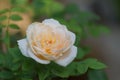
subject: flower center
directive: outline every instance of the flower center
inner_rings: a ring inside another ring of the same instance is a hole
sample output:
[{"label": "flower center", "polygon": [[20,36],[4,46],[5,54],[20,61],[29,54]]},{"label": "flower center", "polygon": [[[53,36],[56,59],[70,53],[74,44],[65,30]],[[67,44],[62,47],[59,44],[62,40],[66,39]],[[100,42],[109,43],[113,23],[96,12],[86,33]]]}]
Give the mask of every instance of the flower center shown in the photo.
[{"label": "flower center", "polygon": [[44,49],[47,53],[51,54],[51,49],[55,42],[55,40],[53,39],[48,40],[42,39],[41,42],[42,49],[43,47]]},{"label": "flower center", "polygon": [[[58,33],[53,31],[48,28],[48,29],[43,30],[40,34],[35,35],[33,40],[32,45],[36,46],[36,47],[41,49],[43,53],[44,51],[46,55],[47,53],[48,55],[46,56],[56,57],[57,58],[63,54],[64,53],[62,53],[66,44],[66,39],[65,34],[63,34],[61,35],[59,31]],[[36,53],[37,53],[40,51],[35,48],[33,49],[36,49]]]}]

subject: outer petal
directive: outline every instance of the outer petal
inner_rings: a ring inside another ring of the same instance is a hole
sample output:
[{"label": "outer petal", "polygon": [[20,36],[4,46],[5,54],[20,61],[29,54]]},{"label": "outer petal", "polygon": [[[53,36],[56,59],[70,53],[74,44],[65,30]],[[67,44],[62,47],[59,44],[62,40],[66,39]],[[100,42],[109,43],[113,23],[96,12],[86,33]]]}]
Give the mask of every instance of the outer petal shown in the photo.
[{"label": "outer petal", "polygon": [[70,48],[75,42],[76,37],[74,33],[70,31],[68,31],[68,33],[70,37],[70,43],[68,47],[66,47],[66,49],[62,52],[66,52],[69,48],[70,50]]},{"label": "outer petal", "polygon": [[27,57],[29,57],[28,53],[27,52],[27,48],[28,44],[26,39],[22,39],[17,41],[18,43],[19,48],[23,55]]},{"label": "outer petal", "polygon": [[18,40],[18,45],[20,49],[20,50],[24,56],[33,58],[34,60],[38,62],[43,64],[47,64],[51,62],[47,60],[43,60],[35,56],[33,52],[32,54],[32,52],[28,46],[27,40],[25,39],[20,39],[22,40]]},{"label": "outer petal", "polygon": [[28,48],[28,53],[30,57],[39,63],[44,64],[49,64],[50,62],[51,61],[45,60],[43,60],[34,55],[34,53],[29,49]]},{"label": "outer petal", "polygon": [[71,39],[72,45],[76,42],[75,41],[76,37],[74,33],[69,31]]},{"label": "outer petal", "polygon": [[62,57],[55,61],[56,63],[60,65],[65,67],[73,61],[77,54],[77,47],[73,46],[72,46],[70,50],[65,53],[64,54]]},{"label": "outer petal", "polygon": [[61,24],[56,20],[54,19],[45,19],[42,23],[47,25],[56,26],[57,24],[57,26]]}]

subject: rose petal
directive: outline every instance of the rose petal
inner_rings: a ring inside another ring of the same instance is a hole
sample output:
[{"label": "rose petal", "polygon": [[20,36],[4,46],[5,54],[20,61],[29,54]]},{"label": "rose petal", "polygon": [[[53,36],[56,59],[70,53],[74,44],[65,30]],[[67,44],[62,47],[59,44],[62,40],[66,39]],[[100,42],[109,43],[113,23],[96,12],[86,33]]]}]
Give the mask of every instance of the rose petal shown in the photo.
[{"label": "rose petal", "polygon": [[77,54],[77,48],[78,47],[72,46],[70,50],[65,53],[64,54],[62,57],[55,61],[56,63],[60,65],[65,67],[66,66],[72,62],[76,56]]},{"label": "rose petal", "polygon": [[70,50],[71,45],[72,47],[75,42],[76,37],[74,33],[69,31],[68,33],[70,37],[70,42],[68,47],[66,47],[66,49],[62,52],[66,52],[69,48]]},{"label": "rose petal", "polygon": [[71,38],[72,46],[75,42],[76,37],[74,33],[69,31]]},{"label": "rose petal", "polygon": [[41,49],[40,51],[40,48],[36,47],[33,47],[36,49],[37,53],[38,53],[43,56],[47,59],[51,59],[51,60],[55,58],[54,56],[51,56],[51,54],[43,53]]},{"label": "rose petal", "polygon": [[28,52],[29,56],[37,62],[43,64],[49,64],[50,62],[51,61],[45,60],[43,60],[34,55],[34,54],[28,47]]},{"label": "rose petal", "polygon": [[[36,39],[36,36],[41,36],[40,33],[44,30],[42,28],[44,27],[43,24],[42,24],[38,22],[36,22],[32,23],[32,24],[28,26],[28,28],[26,32],[27,36],[27,40],[30,48],[32,49],[33,46],[32,45],[33,40],[34,42],[39,41],[37,40],[41,38]],[[39,44],[41,43],[37,44],[37,46],[41,45]]]},{"label": "rose petal", "polygon": [[38,35],[38,33],[39,35],[42,30],[41,27],[42,29],[42,24],[38,22],[35,22],[30,25],[28,27],[27,32],[26,30],[27,38],[28,42],[30,43],[33,38],[34,40],[34,36]]},{"label": "rose petal", "polygon": [[27,41],[26,39],[20,39],[22,40],[18,40],[18,45],[20,49],[20,50],[24,56],[33,58],[34,60],[38,62],[43,64],[47,64],[51,62],[47,60],[45,60],[40,59],[34,55],[34,53],[32,53],[30,49],[28,49],[30,48],[26,46],[28,46]]},{"label": "rose petal", "polygon": [[56,20],[54,19],[46,19],[41,23],[52,26],[53,24],[53,26],[57,26],[61,24]]},{"label": "rose petal", "polygon": [[28,47],[27,40],[26,39],[22,39],[17,41],[18,43],[19,48],[23,55],[27,57],[29,57],[28,53],[27,52],[27,45]]}]

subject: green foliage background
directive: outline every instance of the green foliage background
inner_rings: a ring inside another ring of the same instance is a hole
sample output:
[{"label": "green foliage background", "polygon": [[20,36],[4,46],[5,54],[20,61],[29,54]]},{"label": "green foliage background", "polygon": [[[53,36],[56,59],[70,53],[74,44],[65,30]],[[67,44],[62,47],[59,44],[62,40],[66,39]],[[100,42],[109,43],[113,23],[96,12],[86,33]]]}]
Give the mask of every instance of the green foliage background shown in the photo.
[{"label": "green foliage background", "polygon": [[[108,34],[109,30],[103,25],[98,23],[99,17],[93,13],[80,11],[76,4],[70,4],[65,6],[62,4],[54,0],[10,0],[12,6],[10,9],[6,9],[0,10],[0,43],[5,43],[7,47],[7,51],[5,53],[2,49],[2,47],[1,46],[0,53],[0,80],[51,80],[57,77],[58,78],[61,80],[66,80],[71,76],[83,76],[81,75],[87,73],[88,77],[87,75],[88,80],[108,80],[106,76],[106,75],[102,69],[106,68],[106,65],[94,58],[85,58],[85,57],[90,51],[90,47],[88,47],[81,45],[80,40],[83,39],[87,38],[89,34],[95,37],[97,37],[99,36],[101,32],[107,32]],[[12,12],[16,12],[23,13],[28,11],[30,9],[33,11],[34,15],[32,19],[33,21],[37,21],[42,20],[45,18],[52,18],[56,19],[61,23],[67,26],[69,30],[70,30],[75,33],[77,38],[76,41],[75,45],[78,47],[78,54],[76,58],[71,64],[66,67],[62,67],[58,65],[53,62],[50,64],[46,65],[40,64],[36,62],[30,58],[24,57],[19,50],[17,46],[17,40],[21,38],[20,34],[16,34],[11,36],[10,37],[8,29],[6,30],[6,34],[3,38],[2,35],[2,29],[5,28],[19,29],[19,26],[16,24],[9,24],[9,21],[7,25],[2,24],[2,21],[7,20],[19,21],[23,19],[22,18],[19,14],[10,14]],[[2,15],[6,13],[8,13],[9,15],[10,16]]]}]

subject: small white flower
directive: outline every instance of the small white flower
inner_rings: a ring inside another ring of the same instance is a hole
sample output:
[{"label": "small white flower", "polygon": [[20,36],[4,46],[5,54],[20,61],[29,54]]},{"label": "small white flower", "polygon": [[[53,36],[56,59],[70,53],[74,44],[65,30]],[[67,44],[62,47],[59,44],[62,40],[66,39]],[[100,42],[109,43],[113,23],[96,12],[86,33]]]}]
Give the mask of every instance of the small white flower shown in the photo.
[{"label": "small white flower", "polygon": [[18,43],[19,47],[21,51],[24,56],[29,57],[42,64],[49,64],[51,60],[52,61],[53,61],[58,64],[65,67],[66,66],[71,62],[73,61],[77,54],[77,47],[76,47],[73,45],[75,41],[75,34],[67,30],[66,26],[61,24],[56,20],[52,19],[48,19],[44,20],[42,23],[36,22],[31,24],[28,28],[26,32],[27,37],[24,39],[19,40]]}]

